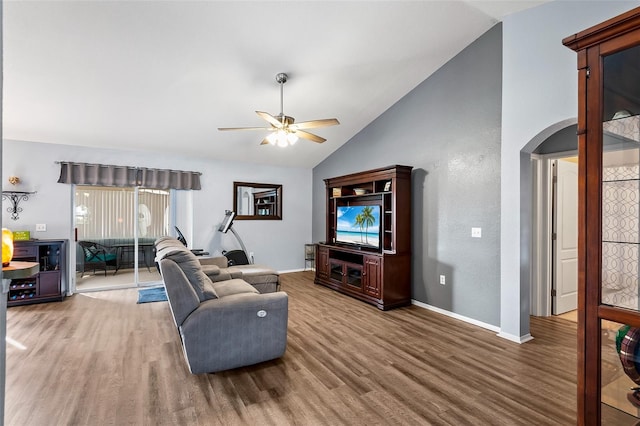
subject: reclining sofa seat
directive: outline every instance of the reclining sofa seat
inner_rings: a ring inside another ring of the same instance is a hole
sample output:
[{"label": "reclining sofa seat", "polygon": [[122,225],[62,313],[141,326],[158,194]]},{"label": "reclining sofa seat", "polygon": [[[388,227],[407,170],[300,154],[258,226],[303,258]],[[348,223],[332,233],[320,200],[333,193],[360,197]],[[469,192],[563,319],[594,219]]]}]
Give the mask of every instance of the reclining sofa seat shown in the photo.
[{"label": "reclining sofa seat", "polygon": [[287,339],[288,297],[283,291],[262,294],[246,281],[237,278],[212,282],[203,271],[197,257],[175,239],[163,237],[156,241],[156,259],[160,268],[174,321],[181,338],[183,350],[190,372],[195,374],[222,371],[270,360],[281,357],[285,353]]},{"label": "reclining sofa seat", "polygon": [[241,278],[255,287],[261,293],[267,293],[274,292],[279,290],[279,273],[268,266],[255,264],[227,266],[228,260],[225,256],[220,256],[216,257],[199,259],[205,274],[214,282],[237,278]]}]

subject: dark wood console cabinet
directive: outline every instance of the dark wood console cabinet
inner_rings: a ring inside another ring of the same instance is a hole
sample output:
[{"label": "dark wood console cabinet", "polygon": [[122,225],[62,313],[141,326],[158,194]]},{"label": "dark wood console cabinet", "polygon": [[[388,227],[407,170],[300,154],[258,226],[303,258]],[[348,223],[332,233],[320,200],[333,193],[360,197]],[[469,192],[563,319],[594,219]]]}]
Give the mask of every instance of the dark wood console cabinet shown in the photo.
[{"label": "dark wood console cabinet", "polygon": [[[411,167],[397,165],[329,179],[325,179],[326,189],[326,243],[319,243],[316,258],[316,270],[315,283],[326,286],[374,305],[384,310],[411,304]],[[380,205],[379,249],[336,242],[337,214],[339,206],[362,205]]]},{"label": "dark wood console cabinet", "polygon": [[66,268],[66,240],[31,240],[27,241],[14,241],[14,253],[12,261],[26,261],[39,263],[40,271],[35,275],[31,277],[12,280],[9,288],[7,306],[14,306],[35,303],[54,301],[62,301],[64,297],[64,290],[62,286],[62,281]]}]

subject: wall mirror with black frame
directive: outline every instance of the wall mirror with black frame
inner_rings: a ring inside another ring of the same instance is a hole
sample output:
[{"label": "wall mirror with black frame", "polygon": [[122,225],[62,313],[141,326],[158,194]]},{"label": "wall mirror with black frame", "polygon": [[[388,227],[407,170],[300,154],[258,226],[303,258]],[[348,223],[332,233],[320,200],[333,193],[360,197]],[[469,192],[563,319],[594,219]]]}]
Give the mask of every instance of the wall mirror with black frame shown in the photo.
[{"label": "wall mirror with black frame", "polygon": [[235,220],[282,220],[282,185],[276,184],[258,183],[238,182],[234,182],[234,198],[233,205],[235,206],[236,214]]}]

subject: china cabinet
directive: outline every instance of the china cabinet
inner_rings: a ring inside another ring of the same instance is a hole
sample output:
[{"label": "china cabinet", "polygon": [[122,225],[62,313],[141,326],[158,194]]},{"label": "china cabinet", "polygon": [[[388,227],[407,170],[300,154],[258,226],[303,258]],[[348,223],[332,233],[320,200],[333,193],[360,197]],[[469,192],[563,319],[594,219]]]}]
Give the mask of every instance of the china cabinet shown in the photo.
[{"label": "china cabinet", "polygon": [[636,424],[640,416],[640,339],[639,247],[640,243],[640,79],[640,7],[564,39],[563,44],[577,52],[579,93],[578,114],[579,184],[578,251],[578,424],[593,425]]}]

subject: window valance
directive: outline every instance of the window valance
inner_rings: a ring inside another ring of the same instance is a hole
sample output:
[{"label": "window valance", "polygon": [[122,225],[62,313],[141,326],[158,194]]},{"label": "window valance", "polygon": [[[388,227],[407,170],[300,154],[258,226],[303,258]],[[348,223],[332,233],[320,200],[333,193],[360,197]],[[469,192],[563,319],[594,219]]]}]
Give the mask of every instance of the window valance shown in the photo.
[{"label": "window valance", "polygon": [[197,172],[124,166],[68,162],[59,162],[61,169],[58,183],[94,186],[133,187],[138,186],[146,188],[155,189],[201,190],[200,177],[201,173]]}]

